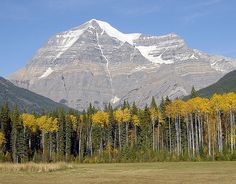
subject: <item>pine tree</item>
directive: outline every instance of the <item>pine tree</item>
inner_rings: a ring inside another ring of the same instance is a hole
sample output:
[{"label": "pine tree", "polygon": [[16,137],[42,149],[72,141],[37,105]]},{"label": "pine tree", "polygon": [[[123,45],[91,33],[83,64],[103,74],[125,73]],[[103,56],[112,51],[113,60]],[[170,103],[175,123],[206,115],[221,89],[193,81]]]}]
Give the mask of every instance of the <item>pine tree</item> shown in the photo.
[{"label": "pine tree", "polygon": [[148,107],[146,105],[141,115],[140,127],[141,131],[140,134],[140,138],[141,150],[145,151],[143,152],[150,150],[152,147],[152,124],[150,112]]},{"label": "pine tree", "polygon": [[138,113],[138,108],[136,104],[134,103],[136,102],[133,102],[131,110],[131,112],[134,116],[134,114],[137,115]]},{"label": "pine tree", "polygon": [[108,110],[109,122],[107,126],[107,132],[106,130],[105,134],[108,135],[107,141],[107,145],[109,156],[109,161],[111,161],[111,150],[115,148],[116,148],[116,135],[115,137],[116,133],[116,128],[115,119],[113,113],[113,109],[111,105],[110,104],[109,102]]},{"label": "pine tree", "polygon": [[165,105],[169,105],[171,102],[171,101],[168,96],[166,96],[165,101]]},{"label": "pine tree", "polygon": [[12,111],[11,119],[13,126],[12,125],[11,139],[12,155],[13,161],[14,163],[18,163],[19,161],[17,149],[18,148],[17,145],[18,130],[19,124],[19,113],[17,107],[15,107],[13,113]]},{"label": "pine tree", "polygon": [[90,154],[91,157],[93,154],[93,133],[92,118],[93,115],[96,111],[95,107],[90,103],[90,104],[87,110],[87,114],[86,129],[86,135],[87,133],[86,140],[86,152]]},{"label": "pine tree", "polygon": [[196,91],[194,86],[192,86],[190,98],[193,98],[198,97],[197,91]]},{"label": "pine tree", "polygon": [[7,103],[3,105],[1,109],[0,118],[1,127],[1,131],[4,135],[5,139],[4,147],[3,148],[3,152],[6,153],[8,152],[9,154],[11,151],[11,134],[12,128],[10,116],[10,111]]},{"label": "pine tree", "polygon": [[162,96],[162,99],[160,105],[160,109],[162,113],[165,112],[165,108],[166,104],[165,100]]},{"label": "pine tree", "polygon": [[154,97],[152,97],[151,103],[150,107],[153,108],[157,109],[157,105]]},{"label": "pine tree", "polygon": [[59,112],[59,120],[58,118],[59,124],[59,128],[57,138],[57,145],[58,143],[57,148],[58,148],[57,150],[59,157],[60,160],[64,160],[65,153],[66,149],[66,128],[65,115],[64,110],[60,109]]},{"label": "pine tree", "polygon": [[68,161],[70,154],[71,156],[72,150],[72,146],[73,140],[72,142],[73,135],[73,131],[76,130],[77,126],[77,120],[75,116],[70,114],[69,114],[67,115],[66,116],[66,128],[65,132],[66,142],[65,140],[66,144],[65,146],[66,160]]},{"label": "pine tree", "polygon": [[19,112],[17,107],[15,107],[13,112],[11,116],[11,119],[13,123],[11,135],[11,141],[12,153],[12,157],[14,162],[17,163],[25,162],[26,161],[28,156],[27,153],[27,142],[26,131],[20,118]]}]

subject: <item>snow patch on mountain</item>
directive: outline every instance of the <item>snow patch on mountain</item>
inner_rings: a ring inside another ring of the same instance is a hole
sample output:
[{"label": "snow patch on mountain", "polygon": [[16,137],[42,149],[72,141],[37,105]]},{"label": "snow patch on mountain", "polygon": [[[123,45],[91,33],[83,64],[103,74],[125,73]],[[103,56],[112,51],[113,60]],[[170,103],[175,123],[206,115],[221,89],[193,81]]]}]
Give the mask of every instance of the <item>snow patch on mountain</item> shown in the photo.
[{"label": "snow patch on mountain", "polygon": [[125,34],[112,27],[109,23],[102,21],[94,19],[93,19],[88,22],[93,23],[91,22],[96,21],[99,25],[101,29],[105,31],[108,35],[119,40],[123,42],[127,42],[132,45],[133,45],[134,40],[138,39],[141,35],[140,33]]},{"label": "snow patch on mountain", "polygon": [[218,64],[217,61],[212,63],[211,62],[211,67],[216,70],[221,72],[225,72],[225,71],[222,66],[223,65]]},{"label": "snow patch on mountain", "polygon": [[40,79],[48,77],[48,76],[54,72],[54,70],[50,67],[38,78]]},{"label": "snow patch on mountain", "polygon": [[84,31],[84,29],[80,30],[80,29],[76,30],[72,30],[61,33],[63,34],[56,35],[57,39],[58,46],[60,47],[60,50],[55,57],[55,59],[59,58],[62,54],[72,46],[79,38],[83,33]]},{"label": "snow patch on mountain", "polygon": [[146,71],[149,72],[146,70],[152,70],[160,67],[160,65],[159,64],[155,64],[151,63],[150,65],[142,66],[138,66],[131,70],[129,74],[130,74],[141,71]]},{"label": "snow patch on mountain", "polygon": [[69,49],[80,37],[86,30],[92,33],[93,33],[92,31],[87,28],[94,28],[89,24],[91,23],[86,23],[82,25],[82,26],[74,28],[70,30],[60,33],[56,35],[56,42],[59,49],[59,52],[56,54],[55,59],[59,58],[59,57]]},{"label": "snow patch on mountain", "polygon": [[191,59],[197,59],[199,58],[194,55],[196,54],[192,54],[190,58]]},{"label": "snow patch on mountain", "polygon": [[136,72],[144,70],[148,67],[145,66],[140,66],[136,67],[133,71],[132,69],[131,74],[132,72]]},{"label": "snow patch on mountain", "polygon": [[120,100],[121,99],[116,96],[115,96],[111,99],[111,103],[115,104],[116,103],[120,101]]},{"label": "snow patch on mountain", "polygon": [[[157,46],[136,46],[136,48],[140,51],[142,55],[150,61],[154,63],[161,64],[171,64],[174,62],[171,60],[164,60],[162,59],[162,55],[163,53],[158,56],[155,56],[153,52],[154,51],[157,49]],[[165,49],[164,53],[166,51]]]}]

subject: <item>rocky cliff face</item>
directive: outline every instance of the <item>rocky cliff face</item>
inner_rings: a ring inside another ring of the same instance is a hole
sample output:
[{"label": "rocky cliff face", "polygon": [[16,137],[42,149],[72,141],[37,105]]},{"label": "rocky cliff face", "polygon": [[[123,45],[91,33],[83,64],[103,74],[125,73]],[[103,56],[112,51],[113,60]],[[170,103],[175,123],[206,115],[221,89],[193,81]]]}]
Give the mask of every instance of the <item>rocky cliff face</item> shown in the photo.
[{"label": "rocky cliff face", "polygon": [[25,67],[8,78],[17,85],[25,88],[77,109],[81,110],[87,107],[90,102],[101,109],[105,104],[110,102],[117,106],[125,100],[131,102],[135,101],[138,105],[142,106],[149,102],[152,96],[159,100],[164,96],[175,98],[189,93],[193,85],[198,89],[205,87],[215,82],[226,73],[236,68],[236,62],[231,59],[219,56],[215,56],[209,55],[194,49],[188,48],[184,40],[175,34],[170,34],[162,36],[155,36],[145,35],[137,33],[133,34],[123,34],[105,22],[99,21],[94,19],[78,27],[58,34],[49,39],[45,46],[39,50],[29,63]]}]

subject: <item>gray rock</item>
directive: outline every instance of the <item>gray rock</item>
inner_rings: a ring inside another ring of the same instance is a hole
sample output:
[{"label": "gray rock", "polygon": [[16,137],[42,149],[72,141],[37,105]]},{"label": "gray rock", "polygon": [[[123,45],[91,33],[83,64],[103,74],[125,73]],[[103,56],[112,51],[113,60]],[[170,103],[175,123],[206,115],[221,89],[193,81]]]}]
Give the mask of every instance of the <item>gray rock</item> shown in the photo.
[{"label": "gray rock", "polygon": [[9,78],[14,84],[50,98],[55,101],[60,102],[74,108],[81,110],[88,107],[90,102],[99,108],[103,108],[105,104],[110,102],[114,105],[120,105],[125,100],[131,102],[135,101],[140,107],[150,102],[153,95],[159,102],[163,96],[168,96],[173,99],[185,95],[189,94],[193,85],[198,89],[205,87],[215,82],[226,73],[236,68],[236,62],[232,59],[220,56],[213,56],[188,47],[184,40],[175,34],[170,34],[162,36],[152,36],[140,34],[124,34],[113,28],[107,23],[93,19],[78,27],[58,34],[49,39],[48,43],[38,51],[29,63],[22,69],[13,74]]}]

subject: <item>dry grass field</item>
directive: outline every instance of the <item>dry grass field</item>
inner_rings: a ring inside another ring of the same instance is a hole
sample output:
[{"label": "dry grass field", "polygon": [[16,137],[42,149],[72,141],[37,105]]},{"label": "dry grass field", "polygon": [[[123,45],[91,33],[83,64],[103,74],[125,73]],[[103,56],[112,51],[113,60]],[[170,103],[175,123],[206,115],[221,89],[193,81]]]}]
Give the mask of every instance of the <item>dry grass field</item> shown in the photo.
[{"label": "dry grass field", "polygon": [[183,184],[193,184],[197,183],[206,184],[236,184],[236,162],[161,162],[159,163],[138,163],[104,164],[66,164],[62,163],[54,164],[24,164],[20,165],[4,164],[0,164],[0,184],[98,184],[137,184],[141,183],[148,184],[158,183]]}]

